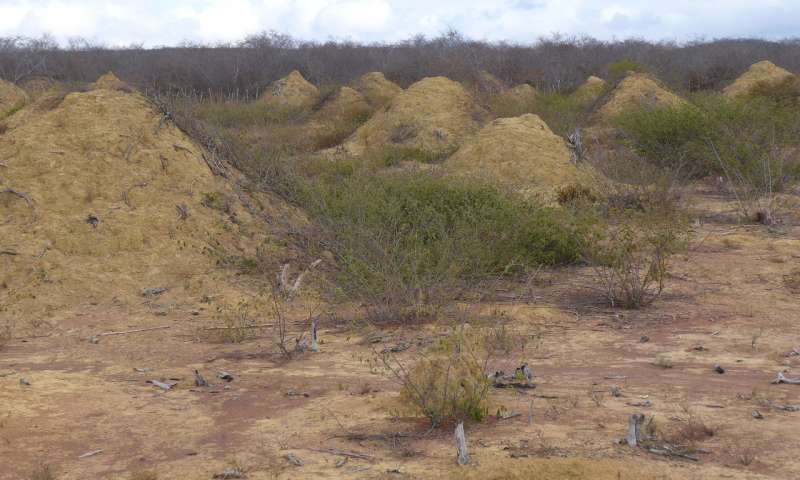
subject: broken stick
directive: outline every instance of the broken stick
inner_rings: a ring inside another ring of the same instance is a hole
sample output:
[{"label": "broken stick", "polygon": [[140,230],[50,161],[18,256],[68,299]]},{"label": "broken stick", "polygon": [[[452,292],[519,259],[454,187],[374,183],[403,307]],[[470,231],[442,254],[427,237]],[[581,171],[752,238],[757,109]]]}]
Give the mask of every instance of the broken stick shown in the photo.
[{"label": "broken stick", "polygon": [[160,326],[158,327],[154,327],[139,329],[125,331],[107,332],[97,334],[95,337],[124,335],[128,334],[144,332],[167,329],[171,328],[171,326]]},{"label": "broken stick", "polygon": [[800,385],[800,378],[789,378],[784,375],[783,372],[779,372],[776,378],[770,383],[775,384],[781,384]]},{"label": "broken stick", "polygon": [[467,465],[470,461],[470,459],[467,448],[464,430],[464,425],[461,421],[456,428],[454,435],[456,443],[457,449],[457,463],[460,465]]}]

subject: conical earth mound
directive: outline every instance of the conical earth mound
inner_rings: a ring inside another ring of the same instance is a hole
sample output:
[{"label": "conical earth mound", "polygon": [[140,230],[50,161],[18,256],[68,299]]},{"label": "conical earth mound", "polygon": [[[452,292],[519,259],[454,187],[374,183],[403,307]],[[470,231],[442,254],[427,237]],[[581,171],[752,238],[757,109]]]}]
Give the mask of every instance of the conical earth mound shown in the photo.
[{"label": "conical earth mound", "polygon": [[434,77],[424,79],[414,84],[394,98],[385,110],[377,113],[345,142],[344,149],[351,154],[359,154],[369,149],[393,145],[416,148],[435,154],[445,153],[454,149],[468,136],[479,129],[475,117],[478,110],[471,95],[458,83],[444,77]]},{"label": "conical earth mound", "polygon": [[526,114],[515,118],[501,118],[493,121],[471,138],[441,166],[445,174],[461,177],[470,177],[509,186],[518,191],[527,194],[535,194],[551,199],[556,187],[570,183],[589,181],[591,174],[589,167],[579,167],[572,163],[570,153],[563,139],[553,133],[537,115]]},{"label": "conical earth mound", "polygon": [[289,107],[298,108],[308,108],[314,105],[319,99],[320,93],[316,86],[307,81],[296,69],[287,76],[274,82],[266,92],[262,95],[261,100],[272,104]]},{"label": "conical earth mound", "polygon": [[723,95],[730,97],[735,97],[745,95],[751,92],[754,87],[764,84],[774,86],[791,79],[795,78],[794,74],[776,65],[769,61],[761,61],[753,65],[730,85],[723,89]]},{"label": "conical earth mound", "polygon": [[362,94],[370,105],[376,108],[380,107],[386,104],[402,91],[401,87],[386,78],[382,72],[370,72],[360,77],[354,84],[354,88]]},{"label": "conical earth mound", "polygon": [[[253,258],[258,248],[266,255],[283,255],[263,217],[292,215],[279,201],[265,197],[246,196],[230,181],[214,174],[208,165],[217,160],[189,138],[142,95],[116,89],[101,88],[68,94],[51,110],[32,110],[10,124],[0,143],[0,156],[4,163],[0,175],[0,277],[0,316],[47,318],[54,311],[68,316],[71,309],[88,302],[142,309],[142,290],[153,288],[184,292],[179,298],[195,298],[224,294],[233,274],[227,267],[247,258]],[[228,168],[230,179],[236,173]]]},{"label": "conical earth mound", "polygon": [[607,85],[607,83],[602,79],[596,76],[590,76],[573,92],[573,96],[585,105],[590,105],[596,101],[601,96]]},{"label": "conical earth mound", "polygon": [[601,118],[607,119],[619,114],[629,108],[635,107],[658,106],[678,105],[686,102],[682,98],[666,89],[658,82],[647,74],[635,72],[629,72],[625,78],[611,91],[607,99],[602,105],[597,112]]},{"label": "conical earth mound", "polygon": [[14,84],[1,79],[0,80],[0,120],[9,113],[16,109],[20,108],[28,99],[28,97],[24,90],[18,87]]}]

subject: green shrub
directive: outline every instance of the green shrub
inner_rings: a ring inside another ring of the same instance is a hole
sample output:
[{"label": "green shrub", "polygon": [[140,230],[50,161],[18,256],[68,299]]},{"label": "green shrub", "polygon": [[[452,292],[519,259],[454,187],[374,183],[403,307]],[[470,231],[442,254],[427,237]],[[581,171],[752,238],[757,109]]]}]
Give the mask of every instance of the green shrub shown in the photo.
[{"label": "green shrub", "polygon": [[257,126],[265,126],[277,124],[297,123],[307,117],[310,109],[304,108],[272,104],[257,101],[249,103],[229,102],[212,102],[199,104],[193,112],[199,120],[207,122],[219,127],[229,128]]},{"label": "green shrub", "polygon": [[636,61],[628,59],[623,59],[610,63],[607,67],[607,78],[610,84],[626,76],[629,71],[645,73],[649,71],[648,67]]},{"label": "green shrub", "polygon": [[550,93],[541,93],[537,96],[532,112],[538,115],[550,128],[556,134],[566,138],[571,134],[579,127],[585,123],[588,113],[584,105],[579,98],[574,96],[555,92]]},{"label": "green shrub", "polygon": [[388,167],[397,165],[405,161],[409,161],[423,163],[438,163],[444,160],[452,154],[452,150],[446,150],[442,152],[434,152],[411,146],[386,145],[380,148],[373,149],[367,152],[365,157],[366,161],[377,167]]},{"label": "green shrub", "polygon": [[332,236],[331,246],[341,265],[339,284],[348,293],[392,306],[413,316],[424,311],[440,293],[460,282],[468,282],[489,276],[521,272],[534,265],[568,263],[578,258],[581,237],[557,219],[557,212],[492,188],[421,175],[374,176],[367,173],[355,173],[334,181],[318,182],[307,192],[305,203],[319,221],[328,226]]},{"label": "green shrub", "polygon": [[655,166],[673,172],[678,178],[687,179],[705,176],[713,170],[713,163],[708,156],[705,141],[711,130],[711,121],[703,110],[692,104],[685,104],[655,108],[648,107],[629,109],[623,112],[615,118],[615,124],[623,134],[626,143],[632,150]]},{"label": "green shrub", "polygon": [[534,113],[536,110],[536,103],[537,99],[531,98],[522,99],[516,96],[500,93],[489,96],[486,101],[486,105],[489,111],[495,116],[499,118],[510,118],[520,116],[529,113]]},{"label": "green shrub", "polygon": [[323,130],[323,133],[316,138],[314,144],[314,150],[320,150],[334,147],[343,143],[350,135],[370,118],[370,112],[362,112],[348,118],[340,119],[333,125]]}]

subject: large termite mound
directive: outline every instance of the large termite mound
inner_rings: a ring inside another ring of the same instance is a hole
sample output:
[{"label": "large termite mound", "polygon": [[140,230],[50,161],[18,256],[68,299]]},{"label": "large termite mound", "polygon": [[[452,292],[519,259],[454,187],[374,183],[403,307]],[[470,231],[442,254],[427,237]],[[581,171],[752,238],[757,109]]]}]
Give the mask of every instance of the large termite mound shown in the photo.
[{"label": "large termite mound", "polygon": [[647,74],[636,72],[629,72],[616,86],[609,94],[597,111],[600,118],[608,119],[617,115],[630,108],[678,105],[686,102],[681,97],[663,87],[658,81]]},{"label": "large termite mound", "polygon": [[723,95],[730,97],[736,97],[748,94],[756,87],[761,85],[774,86],[796,78],[794,74],[776,65],[769,61],[761,61],[753,65],[730,85],[723,89]]},{"label": "large termite mound", "polygon": [[483,181],[495,182],[504,186],[508,186],[524,194],[535,194],[551,200],[556,188],[566,184],[589,181],[592,175],[590,169],[585,166],[576,166],[571,160],[571,154],[562,138],[554,134],[538,116],[531,114],[526,114],[515,118],[501,118],[493,121],[464,143],[442,166],[442,170],[445,174],[460,177],[469,177]]},{"label": "large termite mound", "polygon": [[389,102],[402,91],[401,87],[386,78],[382,72],[370,72],[360,77],[354,84],[354,88],[361,93],[372,107],[377,108],[385,105]]},{"label": "large termite mound", "polygon": [[454,150],[468,136],[475,132],[479,127],[477,120],[478,109],[471,96],[462,85],[444,77],[433,77],[421,80],[396,96],[385,109],[377,113],[345,142],[344,149],[349,153],[358,154],[370,149],[391,145],[417,148],[436,154]]},{"label": "large termite mound", "polygon": [[[236,266],[250,258],[281,258],[287,251],[280,246],[275,226],[266,224],[267,218],[299,218],[298,214],[268,195],[245,194],[235,183],[237,173],[191,139],[143,95],[118,88],[118,84],[106,78],[87,91],[66,94],[54,105],[25,107],[23,115],[11,117],[0,144],[0,294],[0,318],[43,318],[89,302],[140,307],[144,289],[165,288],[196,300],[205,295],[221,295],[228,289]],[[227,179],[212,172],[211,164],[216,172],[227,171]]]},{"label": "large termite mound", "polygon": [[1,79],[0,80],[0,119],[24,105],[28,98],[28,97],[24,90],[18,87],[14,84]]},{"label": "large termite mound", "polygon": [[261,101],[275,105],[296,108],[311,108],[319,99],[320,93],[317,87],[312,84],[305,79],[300,72],[294,70],[287,76],[274,82],[261,96]]}]

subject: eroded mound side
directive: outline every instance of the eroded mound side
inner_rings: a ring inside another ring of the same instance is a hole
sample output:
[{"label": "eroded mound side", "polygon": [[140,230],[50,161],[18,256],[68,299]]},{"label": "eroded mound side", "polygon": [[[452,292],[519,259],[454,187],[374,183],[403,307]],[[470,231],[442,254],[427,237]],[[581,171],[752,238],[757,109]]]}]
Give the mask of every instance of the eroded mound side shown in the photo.
[{"label": "eroded mound side", "polygon": [[283,206],[268,199],[246,198],[226,180],[213,175],[204,159],[210,155],[188,138],[140,94],[105,88],[67,94],[56,108],[43,111],[33,110],[3,136],[0,149],[4,164],[0,184],[0,250],[8,253],[0,256],[0,314],[20,318],[66,311],[72,306],[89,301],[119,301],[141,306],[140,292],[147,287],[186,291],[188,295],[218,295],[227,289],[225,267],[254,256],[258,247],[269,253],[276,243],[261,217],[271,211],[280,212]]},{"label": "eroded mound side", "polygon": [[18,87],[14,84],[1,79],[0,80],[0,119],[24,105],[28,98],[28,97],[24,90]]}]

